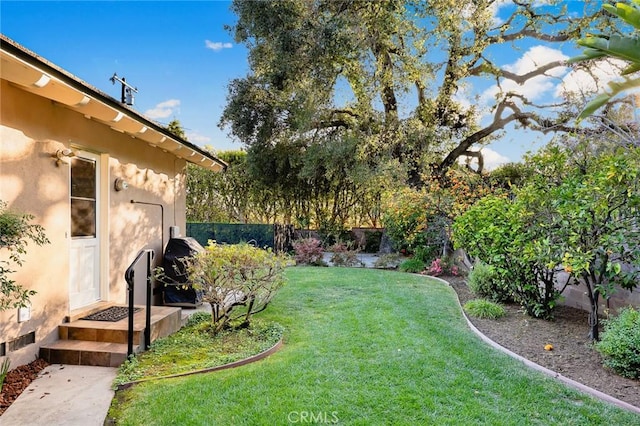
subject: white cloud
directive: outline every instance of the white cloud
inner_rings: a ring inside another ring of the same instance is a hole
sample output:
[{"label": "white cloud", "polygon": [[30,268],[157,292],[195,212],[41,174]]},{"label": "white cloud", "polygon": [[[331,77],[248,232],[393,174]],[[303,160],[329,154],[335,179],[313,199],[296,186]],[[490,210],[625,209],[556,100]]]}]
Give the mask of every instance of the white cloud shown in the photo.
[{"label": "white cloud", "polygon": [[485,147],[481,149],[484,159],[484,170],[490,171],[495,169],[504,164],[511,162],[511,160],[507,157],[502,155],[497,152]]},{"label": "white cloud", "polygon": [[223,49],[228,49],[233,47],[232,43],[225,42],[227,43],[219,42],[213,42],[209,40],[205,40],[205,47],[214,51],[219,51]]},{"label": "white cloud", "polygon": [[194,132],[187,132],[186,134],[187,140],[193,143],[198,144],[205,144],[211,142],[211,138],[207,136],[199,134],[200,133]]},{"label": "white cloud", "polygon": [[[512,162],[508,157],[504,156],[493,150],[486,147],[479,149],[483,156],[484,164],[484,171],[489,171],[494,170],[500,166],[507,163]],[[460,157],[458,160],[459,164],[466,164],[468,157]],[[475,169],[477,166],[477,159],[473,158],[471,161],[470,166]]]},{"label": "white cloud", "polygon": [[[495,25],[502,25],[505,21],[499,15],[501,8],[508,6],[514,6],[513,0],[496,0],[489,5],[489,10],[492,11],[493,20]],[[531,2],[530,0],[531,6],[536,7],[549,6],[547,5],[553,4],[553,0],[534,0]]]},{"label": "white cloud", "polygon": [[145,115],[152,119],[160,119],[169,117],[177,111],[180,105],[180,100],[175,99],[171,99],[157,104],[155,107],[144,112],[144,116]]},{"label": "white cloud", "polygon": [[[541,66],[554,61],[569,59],[566,55],[559,50],[550,48],[542,45],[532,46],[521,58],[519,58],[515,63],[505,66],[505,69],[518,74],[523,74],[532,71]],[[560,68],[555,68],[549,71],[552,75],[559,75],[563,74]]]},{"label": "white cloud", "polygon": [[503,19],[499,17],[500,9],[505,6],[508,6],[513,4],[512,0],[497,0],[489,5],[489,9],[491,10],[494,24],[496,26],[500,25],[504,23]]},{"label": "white cloud", "polygon": [[598,61],[589,66],[588,70],[578,68],[571,71],[564,77],[561,83],[556,89],[556,96],[563,96],[569,94],[589,94],[601,90],[609,82],[619,77],[621,71],[627,64],[620,60],[614,59]]},{"label": "white cloud", "polygon": [[[487,7],[482,11],[486,14],[491,17],[492,23],[495,27],[502,25],[505,21],[499,16],[501,8],[508,6],[513,5],[513,0],[496,0]],[[476,11],[478,12],[477,6],[472,2],[461,4],[461,8],[460,12],[465,19],[466,20],[470,19]]]},{"label": "white cloud", "polygon": [[[556,86],[559,80],[566,72],[567,67],[556,67],[541,75],[531,78],[523,84],[519,84],[512,80],[502,78],[501,87],[494,85],[490,87],[482,93],[481,100],[486,103],[495,98],[496,94],[500,92],[514,92],[522,95],[532,101],[542,98],[550,93],[555,94],[553,90]],[[518,75],[523,75],[551,62],[568,59],[568,56],[556,49],[552,49],[545,46],[539,45],[532,47],[521,57],[516,62],[504,66],[504,69]]]},{"label": "white cloud", "polygon": [[463,110],[468,110],[472,107],[473,103],[471,100],[471,95],[465,86],[459,86],[457,92],[453,96],[453,100],[462,106]]}]

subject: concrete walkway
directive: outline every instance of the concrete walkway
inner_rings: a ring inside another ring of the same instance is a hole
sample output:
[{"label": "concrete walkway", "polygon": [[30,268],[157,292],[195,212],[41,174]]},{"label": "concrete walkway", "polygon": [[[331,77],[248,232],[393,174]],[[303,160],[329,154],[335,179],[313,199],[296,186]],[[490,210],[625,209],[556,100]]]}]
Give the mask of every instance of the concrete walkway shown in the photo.
[{"label": "concrete walkway", "polygon": [[[365,253],[357,253],[357,258],[362,263],[361,267],[373,268],[375,263],[379,256],[377,254]],[[323,256],[323,260],[330,266],[334,266],[331,261],[333,253],[329,252],[324,252]]]},{"label": "concrete walkway", "polygon": [[112,384],[118,369],[106,367],[78,366],[54,364],[45,368],[38,376],[0,417],[0,425],[13,426],[76,426],[102,426],[114,395]]}]

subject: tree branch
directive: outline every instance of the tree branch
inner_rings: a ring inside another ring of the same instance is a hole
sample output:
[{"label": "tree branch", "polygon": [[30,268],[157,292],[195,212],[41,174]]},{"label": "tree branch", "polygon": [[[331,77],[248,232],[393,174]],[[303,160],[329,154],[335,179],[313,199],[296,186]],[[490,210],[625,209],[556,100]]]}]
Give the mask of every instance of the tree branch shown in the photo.
[{"label": "tree branch", "polygon": [[511,80],[521,85],[528,81],[530,79],[537,76],[544,75],[548,71],[557,67],[566,66],[566,61],[562,60],[553,61],[539,67],[525,74],[520,75],[511,72],[504,69],[499,69],[497,70],[500,76]]},{"label": "tree branch", "polygon": [[495,36],[490,36],[488,40],[490,44],[496,44],[518,40],[527,37],[534,38],[541,41],[552,42],[561,42],[579,38],[580,34],[580,30],[578,29],[565,33],[559,33],[554,35],[550,34],[545,34],[529,28],[524,28],[514,33],[506,34],[502,34]]},{"label": "tree branch", "polygon": [[[457,159],[470,149],[470,147],[495,132],[502,129],[507,124],[515,120],[524,118],[527,114],[521,112],[515,104],[506,98],[498,104],[494,115],[494,119],[492,123],[486,127],[466,137],[454,148],[436,168],[435,174],[439,176],[443,176],[447,169],[454,164]],[[503,118],[502,115],[506,108],[512,109],[515,113]]]},{"label": "tree branch", "polygon": [[[464,138],[445,158],[436,168],[434,171],[437,176],[442,176],[450,166],[452,166],[459,157],[465,155],[473,145],[492,134],[502,129],[508,124],[515,121],[519,122],[522,126],[546,133],[553,131],[574,132],[581,133],[585,130],[565,125],[568,119],[562,119],[557,122],[539,116],[532,112],[523,112],[511,98],[515,97],[520,99],[525,103],[529,104],[525,98],[520,95],[509,93],[503,100],[498,103],[494,115],[494,119],[491,124],[476,132]],[[507,116],[503,117],[503,113],[508,109],[514,112]]]}]

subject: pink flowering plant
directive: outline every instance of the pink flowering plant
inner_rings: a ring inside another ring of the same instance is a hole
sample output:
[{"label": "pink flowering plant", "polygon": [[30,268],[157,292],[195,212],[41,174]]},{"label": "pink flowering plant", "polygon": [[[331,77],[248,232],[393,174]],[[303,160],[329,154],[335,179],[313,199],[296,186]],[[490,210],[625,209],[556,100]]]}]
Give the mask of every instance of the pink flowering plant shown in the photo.
[{"label": "pink flowering plant", "polygon": [[460,272],[457,266],[448,258],[437,258],[432,261],[430,267],[426,270],[427,275],[435,276],[448,275],[458,276]]},{"label": "pink flowering plant", "polygon": [[295,254],[295,259],[297,264],[321,266],[326,266],[323,260],[323,255],[324,251],[320,240],[313,238],[302,238],[304,239],[299,239],[293,242],[293,246]]}]

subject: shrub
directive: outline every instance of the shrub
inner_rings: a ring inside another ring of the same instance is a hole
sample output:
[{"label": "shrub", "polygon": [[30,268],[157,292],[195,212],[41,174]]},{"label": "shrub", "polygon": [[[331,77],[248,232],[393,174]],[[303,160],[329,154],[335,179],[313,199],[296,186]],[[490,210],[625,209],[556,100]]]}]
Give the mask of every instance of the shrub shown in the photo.
[{"label": "shrub", "polygon": [[204,251],[197,254],[187,261],[187,273],[194,288],[203,290],[203,300],[211,304],[212,314],[213,332],[216,333],[231,326],[233,322],[239,321],[238,326],[245,327],[249,324],[252,316],[266,309],[272,298],[285,283],[284,270],[288,263],[287,257],[273,253],[270,249],[261,249],[247,244],[229,245],[221,245],[211,241]]},{"label": "shrub", "polygon": [[457,248],[465,248],[469,254],[492,266],[495,275],[491,280],[485,280],[476,287],[476,292],[495,301],[517,301],[529,315],[538,318],[550,319],[556,301],[560,294],[554,287],[556,270],[554,263],[549,261],[551,240],[548,238],[549,230],[544,221],[545,213],[539,206],[532,210],[537,205],[548,205],[552,202],[533,203],[526,197],[515,201],[503,197],[489,196],[481,200],[455,220],[453,228]]},{"label": "shrub", "polygon": [[[12,212],[6,209],[6,203],[0,201],[0,249],[8,249],[8,259],[20,267],[22,263],[22,255],[26,254],[26,248],[29,241],[39,245],[49,243],[42,226],[30,223],[34,219],[33,215]],[[10,269],[10,261],[0,260],[0,311],[27,306],[30,298],[37,292],[28,290],[8,277],[15,270]]]},{"label": "shrub", "polygon": [[493,266],[478,261],[473,267],[469,273],[467,283],[472,292],[479,296],[488,298],[494,301],[504,301],[509,300],[509,293],[501,284],[499,277]]},{"label": "shrub", "polygon": [[463,308],[465,312],[472,316],[479,318],[493,319],[497,319],[506,315],[506,312],[503,306],[497,303],[483,299],[474,299],[464,304]]},{"label": "shrub", "polygon": [[640,311],[635,310],[632,306],[622,310],[617,317],[604,321],[604,330],[601,342],[596,343],[595,347],[604,357],[604,365],[611,368],[618,374],[625,377],[636,379],[640,378]]},{"label": "shrub", "polygon": [[373,266],[378,269],[396,269],[402,261],[402,257],[396,253],[388,253],[390,254],[385,254],[377,258]]},{"label": "shrub", "polygon": [[427,246],[420,246],[415,248],[413,252],[413,257],[418,259],[425,263],[429,263],[429,262],[436,257],[441,248],[437,246],[433,245]]},{"label": "shrub", "polygon": [[349,267],[358,266],[362,266],[362,262],[357,257],[358,250],[355,250],[350,247],[350,244],[342,242],[338,242],[328,248],[328,251],[333,252],[332,256],[330,260],[334,266],[344,266]]},{"label": "shrub", "polygon": [[2,390],[2,387],[10,368],[10,360],[6,357],[0,366],[0,390]]},{"label": "shrub", "polygon": [[415,273],[419,273],[425,270],[426,264],[418,258],[412,258],[405,261],[399,265],[399,270],[402,272]]},{"label": "shrub", "polygon": [[384,202],[382,220],[388,235],[398,248],[405,248],[415,252],[418,247],[424,247],[433,250],[429,255],[424,256],[423,261],[429,261],[435,257],[440,250],[448,250],[451,244],[450,239],[451,224],[454,218],[460,215],[472,205],[474,201],[479,199],[488,193],[489,189],[480,175],[463,169],[456,170],[452,167],[443,178],[433,179],[427,177],[424,181],[424,187],[419,190],[408,188],[393,192]]},{"label": "shrub", "polygon": [[457,266],[453,264],[453,261],[451,257],[446,257],[442,258],[437,258],[432,261],[427,271],[427,274],[433,276],[450,275],[457,276],[459,275],[459,271]]},{"label": "shrub", "polygon": [[[477,257],[483,262],[491,265],[491,278],[487,279],[487,270],[481,266],[473,268],[469,275],[470,286],[475,293],[495,301],[505,301],[513,298],[512,287],[519,284],[521,280],[528,283],[529,277],[523,278],[519,272],[523,271],[519,257],[522,253],[513,253],[512,249],[518,236],[522,234],[521,211],[511,200],[496,196],[488,196],[479,201],[462,215],[456,218],[453,227],[453,237],[456,248],[464,248],[470,256]],[[478,273],[482,279],[474,281]]]},{"label": "shrub", "polygon": [[321,266],[326,266],[323,260],[323,249],[321,243],[321,241],[315,238],[303,238],[293,242],[296,263],[301,264]]},{"label": "shrub", "polygon": [[425,190],[420,191],[409,188],[404,188],[401,190],[394,192],[383,209],[382,221],[385,227],[385,231],[389,237],[398,248],[408,248],[412,249],[419,246],[424,245],[424,231],[426,226],[427,216],[425,209]]}]

